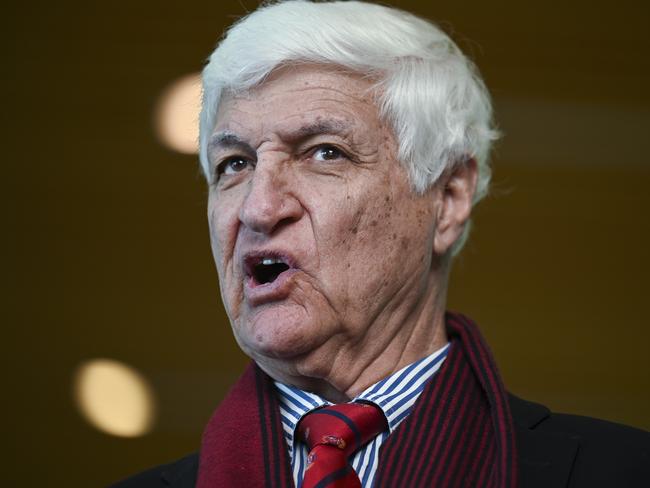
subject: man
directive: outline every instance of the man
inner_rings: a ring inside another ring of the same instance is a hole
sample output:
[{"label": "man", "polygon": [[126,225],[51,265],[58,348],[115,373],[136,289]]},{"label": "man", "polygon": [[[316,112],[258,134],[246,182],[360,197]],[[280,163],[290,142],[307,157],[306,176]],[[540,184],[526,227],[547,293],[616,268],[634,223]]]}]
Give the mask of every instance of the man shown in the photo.
[{"label": "man", "polygon": [[465,316],[445,313],[447,284],[452,259],[466,240],[472,207],[486,194],[490,176],[487,153],[497,134],[491,125],[490,97],[472,64],[443,32],[428,22],[396,9],[357,2],[312,3],[292,1],[261,8],[236,24],[213,53],[204,71],[204,98],[201,118],[200,157],[209,185],[208,218],[222,296],[238,345],[254,360],[207,425],[200,453],[126,481],[122,486],[366,486],[576,486],[642,486],[648,483],[649,436],[641,431],[591,419],[551,414],[546,408],[507,395],[489,351],[476,326]]}]

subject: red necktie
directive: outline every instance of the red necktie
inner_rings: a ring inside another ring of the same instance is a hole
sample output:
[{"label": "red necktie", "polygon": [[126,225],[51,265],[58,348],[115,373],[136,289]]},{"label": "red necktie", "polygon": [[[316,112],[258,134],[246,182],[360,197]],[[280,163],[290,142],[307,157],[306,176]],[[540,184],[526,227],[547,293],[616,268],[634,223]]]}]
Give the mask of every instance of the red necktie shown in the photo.
[{"label": "red necktie", "polygon": [[370,403],[345,403],[314,410],[303,418],[298,425],[298,435],[307,445],[309,450],[308,461],[302,484],[302,488],[361,488],[361,482],[348,461],[349,457],[377,435],[388,428],[385,416],[379,408]]}]

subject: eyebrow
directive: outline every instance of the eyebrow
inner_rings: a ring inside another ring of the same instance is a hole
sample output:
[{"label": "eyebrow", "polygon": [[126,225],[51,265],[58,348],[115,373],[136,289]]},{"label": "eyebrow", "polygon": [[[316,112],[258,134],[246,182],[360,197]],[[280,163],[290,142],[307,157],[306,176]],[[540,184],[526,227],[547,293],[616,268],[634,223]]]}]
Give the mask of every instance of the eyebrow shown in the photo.
[{"label": "eyebrow", "polygon": [[[349,123],[339,120],[322,120],[313,123],[309,123],[300,127],[296,130],[280,131],[282,139],[289,142],[297,142],[315,136],[323,134],[331,134],[343,137],[349,136],[352,127]],[[208,150],[238,148],[252,153],[256,152],[249,142],[232,132],[225,131],[212,136],[208,145]]]},{"label": "eyebrow", "polygon": [[322,134],[332,134],[341,136],[345,136],[349,134],[351,130],[350,124],[340,120],[322,120],[302,126],[289,137],[289,139],[299,140]]},{"label": "eyebrow", "polygon": [[233,133],[228,131],[223,132],[219,133],[212,136],[208,144],[208,150],[211,151],[217,149],[217,148],[222,149],[239,148],[255,154],[255,151],[251,145],[243,139]]}]

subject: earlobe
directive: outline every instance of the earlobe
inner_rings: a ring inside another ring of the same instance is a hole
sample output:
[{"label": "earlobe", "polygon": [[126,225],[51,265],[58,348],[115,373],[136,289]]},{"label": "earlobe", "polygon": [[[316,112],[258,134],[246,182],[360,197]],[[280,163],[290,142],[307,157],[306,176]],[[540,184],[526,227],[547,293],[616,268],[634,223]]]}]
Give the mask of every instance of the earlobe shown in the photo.
[{"label": "earlobe", "polygon": [[437,184],[439,184],[438,207],[436,211],[437,218],[434,242],[434,252],[441,256],[447,253],[454,243],[461,235],[466,224],[471,214],[473,199],[476,189],[478,173],[476,161],[472,158],[456,164],[442,175]]}]

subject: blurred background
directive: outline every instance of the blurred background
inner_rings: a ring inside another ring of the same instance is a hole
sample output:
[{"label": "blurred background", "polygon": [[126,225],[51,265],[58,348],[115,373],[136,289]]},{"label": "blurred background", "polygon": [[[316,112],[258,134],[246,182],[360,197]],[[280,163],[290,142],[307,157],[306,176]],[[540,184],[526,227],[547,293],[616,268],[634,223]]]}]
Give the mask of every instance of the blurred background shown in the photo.
[{"label": "blurred background", "polygon": [[[209,245],[205,213],[206,188],[191,150],[198,91],[195,77],[226,26],[258,5],[256,1],[115,1],[109,2],[14,2],[4,7],[2,54],[4,178],[3,194],[3,339],[5,486],[102,486],[147,467],[174,459],[199,448],[201,431],[212,411],[247,363],[233,340],[222,308]],[[494,191],[477,209],[473,234],[453,273],[450,308],[467,313],[482,325],[510,390],[559,410],[600,417],[650,430],[650,321],[647,317],[650,235],[650,156],[650,64],[649,3],[641,1],[497,2],[443,0],[436,2],[397,1],[387,2],[438,21],[477,62],[494,97],[497,119],[504,135],[494,154]]]}]

